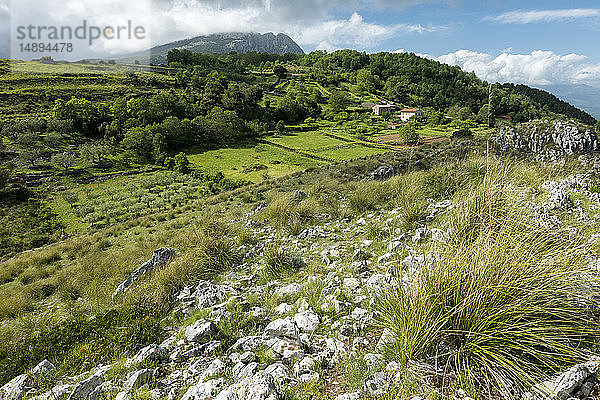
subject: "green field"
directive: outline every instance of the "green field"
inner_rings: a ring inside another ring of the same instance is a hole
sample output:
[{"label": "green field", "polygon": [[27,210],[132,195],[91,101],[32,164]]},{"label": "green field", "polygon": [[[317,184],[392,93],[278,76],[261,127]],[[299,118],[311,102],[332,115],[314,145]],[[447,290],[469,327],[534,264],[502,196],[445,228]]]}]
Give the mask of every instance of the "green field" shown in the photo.
[{"label": "green field", "polygon": [[307,150],[315,150],[324,147],[340,145],[344,144],[345,142],[326,136],[322,131],[310,131],[306,132],[290,133],[283,136],[274,136],[269,138],[269,140],[275,143],[296,149]]},{"label": "green field", "polygon": [[240,179],[256,182],[263,181],[265,177],[274,178],[283,176],[313,166],[321,164],[321,162],[295,154],[267,144],[256,144],[248,147],[238,148],[225,148],[200,152],[199,153],[189,152],[188,157],[192,165],[211,172],[221,172],[227,177],[233,179]]},{"label": "green field", "polygon": [[321,156],[337,160],[348,160],[385,153],[389,150],[378,148],[367,147],[360,144],[347,144],[342,147],[335,148],[331,149],[323,149],[317,152],[318,155]]}]

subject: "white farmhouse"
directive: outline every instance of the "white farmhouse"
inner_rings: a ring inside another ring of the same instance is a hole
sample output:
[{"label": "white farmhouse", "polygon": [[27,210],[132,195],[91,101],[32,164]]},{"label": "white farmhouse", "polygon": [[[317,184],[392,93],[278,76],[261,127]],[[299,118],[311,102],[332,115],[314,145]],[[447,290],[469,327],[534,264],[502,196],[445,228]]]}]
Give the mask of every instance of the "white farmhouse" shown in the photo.
[{"label": "white farmhouse", "polygon": [[405,108],[400,111],[400,119],[405,122],[408,122],[411,118],[416,117],[421,117],[423,114],[422,110],[413,108]]}]

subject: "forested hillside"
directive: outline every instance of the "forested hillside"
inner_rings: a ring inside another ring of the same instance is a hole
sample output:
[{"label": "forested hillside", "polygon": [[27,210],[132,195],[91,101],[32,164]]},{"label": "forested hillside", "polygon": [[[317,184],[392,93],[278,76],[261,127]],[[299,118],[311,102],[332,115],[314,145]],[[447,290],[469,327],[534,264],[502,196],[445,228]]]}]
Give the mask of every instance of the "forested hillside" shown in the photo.
[{"label": "forested hillside", "polygon": [[586,112],[577,108],[569,103],[559,99],[553,94],[547,91],[519,84],[517,85],[508,83],[503,85],[503,87],[526,96],[535,102],[538,107],[545,108],[552,112],[565,115],[591,125],[595,123],[595,118]]}]

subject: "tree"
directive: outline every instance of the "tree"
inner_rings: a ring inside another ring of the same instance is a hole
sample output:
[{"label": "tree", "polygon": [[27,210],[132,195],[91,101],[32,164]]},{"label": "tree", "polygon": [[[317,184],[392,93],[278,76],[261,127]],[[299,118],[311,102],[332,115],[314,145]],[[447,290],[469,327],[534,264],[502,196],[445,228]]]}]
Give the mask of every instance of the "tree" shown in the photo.
[{"label": "tree", "polygon": [[410,120],[407,124],[401,127],[399,135],[403,143],[408,144],[417,144],[420,138],[417,130],[416,123]]},{"label": "tree", "polygon": [[77,157],[72,153],[68,152],[64,152],[55,154],[51,157],[51,161],[53,165],[59,168],[64,168],[66,174],[69,170],[77,160]]},{"label": "tree", "polygon": [[185,174],[189,172],[190,170],[190,163],[188,158],[186,154],[182,152],[181,152],[174,157],[174,170],[181,173]]},{"label": "tree", "polygon": [[1,189],[5,188],[8,183],[10,179],[12,174],[10,170],[6,168],[0,168],[0,189]]},{"label": "tree", "polygon": [[358,90],[365,93],[369,93],[375,91],[376,87],[379,83],[377,77],[373,75],[371,71],[367,69],[362,69],[357,72],[356,81]]},{"label": "tree", "polygon": [[31,166],[35,166],[43,153],[42,149],[35,147],[30,148],[26,148],[20,151],[18,157],[20,161]]},{"label": "tree", "polygon": [[387,80],[384,86],[384,91],[386,96],[388,100],[393,101],[399,103],[407,103],[408,99],[408,91],[405,86],[401,78],[397,76],[393,76]]},{"label": "tree", "polygon": [[153,151],[153,137],[149,129],[140,127],[135,127],[128,130],[125,135],[122,142],[123,146],[127,149],[135,151],[139,155],[145,158],[150,159],[152,155]]},{"label": "tree", "polygon": [[277,76],[282,79],[286,77],[287,71],[287,69],[282,65],[278,64],[273,67],[273,73]]},{"label": "tree", "polygon": [[280,134],[284,134],[285,132],[285,123],[281,120],[279,121],[278,121],[275,127],[276,131]]},{"label": "tree", "polygon": [[53,108],[53,114],[55,119],[64,120],[71,120],[75,128],[86,134],[93,134],[97,133],[99,127],[102,122],[106,121],[110,110],[104,105],[97,106],[87,99],[76,98],[72,98],[66,102],[61,99],[57,99]]},{"label": "tree", "polygon": [[345,91],[341,90],[335,90],[331,95],[328,101],[327,107],[329,112],[333,113],[337,113],[345,111],[345,110],[350,103],[350,98],[349,94]]},{"label": "tree", "polygon": [[597,121],[595,125],[595,130],[597,134],[600,134],[600,121]]}]

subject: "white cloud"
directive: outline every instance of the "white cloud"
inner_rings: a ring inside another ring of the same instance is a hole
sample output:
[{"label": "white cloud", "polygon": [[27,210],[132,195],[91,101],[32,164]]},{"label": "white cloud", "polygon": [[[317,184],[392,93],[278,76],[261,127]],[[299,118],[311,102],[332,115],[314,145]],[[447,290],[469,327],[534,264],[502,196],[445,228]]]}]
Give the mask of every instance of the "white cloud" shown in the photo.
[{"label": "white cloud", "polygon": [[[398,34],[423,34],[445,28],[414,23],[384,25],[364,20],[360,10],[385,9],[401,9],[415,4],[448,1],[444,0],[303,0],[299,1],[277,0],[62,0],[60,7],[46,0],[14,0],[11,18],[20,12],[25,20],[34,23],[45,21],[41,25],[71,24],[84,18],[101,25],[126,16],[149,27],[152,45],[159,45],[172,41],[205,34],[227,32],[285,32],[308,50],[314,48],[332,50],[348,47],[366,50]],[[147,48],[146,44],[130,42],[98,43],[95,50],[112,52],[141,50]],[[0,0],[0,11],[7,6],[7,0]],[[347,12],[348,18],[339,18]],[[334,11],[338,17],[331,16]]]},{"label": "white cloud", "polygon": [[550,51],[537,50],[527,54],[512,54],[505,52],[498,55],[477,52],[463,49],[440,57],[425,56],[450,65],[459,65],[464,71],[473,72],[482,79],[492,82],[511,82],[531,85],[576,84],[586,84],[600,88],[600,64],[589,63],[587,56],[575,54],[560,55]]},{"label": "white cloud", "polygon": [[526,24],[538,22],[553,22],[573,20],[584,18],[600,17],[600,9],[586,8],[578,8],[576,9],[544,10],[534,10],[530,11],[520,10],[507,12],[499,15],[486,17],[485,20],[488,20],[505,24]]},{"label": "white cloud", "polygon": [[355,12],[348,20],[333,20],[327,21],[306,27],[298,31],[296,38],[300,44],[315,45],[317,49],[330,50],[349,45],[356,46],[360,48],[368,48],[382,41],[393,37],[400,33],[414,33],[421,34],[425,32],[431,32],[441,28],[431,27],[425,27],[421,25],[398,24],[394,25],[382,25],[365,22],[362,16]]}]

